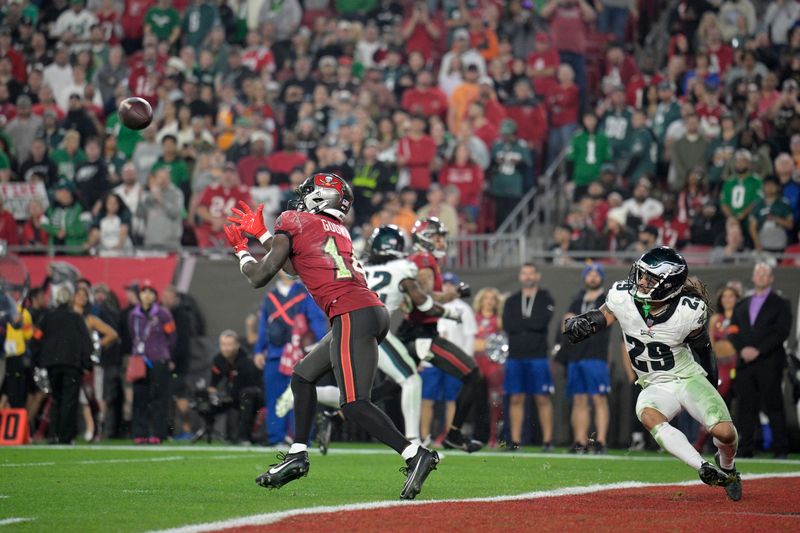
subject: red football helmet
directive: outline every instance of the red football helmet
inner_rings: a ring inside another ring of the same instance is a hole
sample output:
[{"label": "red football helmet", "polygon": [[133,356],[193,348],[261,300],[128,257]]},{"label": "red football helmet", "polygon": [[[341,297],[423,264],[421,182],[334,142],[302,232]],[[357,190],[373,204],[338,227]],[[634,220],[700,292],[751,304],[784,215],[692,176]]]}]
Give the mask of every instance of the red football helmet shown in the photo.
[{"label": "red football helmet", "polygon": [[441,221],[435,217],[429,217],[417,221],[414,225],[411,233],[413,245],[415,249],[432,253],[435,257],[440,259],[446,256],[447,248],[446,241],[442,249],[438,248],[434,240],[434,236],[439,235],[446,238],[449,233]]},{"label": "red football helmet", "polygon": [[340,221],[344,220],[352,205],[354,197],[350,185],[343,179],[336,174],[318,173],[309,177],[299,186],[294,191],[299,197],[297,201],[290,204],[297,210],[313,213],[325,213]]}]

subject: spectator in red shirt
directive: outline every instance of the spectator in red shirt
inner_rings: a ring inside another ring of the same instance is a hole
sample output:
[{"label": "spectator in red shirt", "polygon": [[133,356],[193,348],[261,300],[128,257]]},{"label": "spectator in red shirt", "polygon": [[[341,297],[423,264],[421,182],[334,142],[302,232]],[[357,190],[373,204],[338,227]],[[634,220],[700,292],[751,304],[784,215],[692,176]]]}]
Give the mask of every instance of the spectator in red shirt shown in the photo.
[{"label": "spectator in red shirt", "polygon": [[506,112],[504,108],[498,100],[494,85],[494,81],[488,76],[484,76],[479,80],[477,101],[481,103],[484,107],[486,119],[496,128],[499,128],[501,123],[506,117]]},{"label": "spectator in red shirt", "polygon": [[484,185],[484,173],[480,166],[472,160],[469,148],[466,143],[461,142],[456,145],[451,158],[441,169],[439,175],[439,183],[444,187],[451,185],[457,187],[460,193],[460,200],[459,209],[470,223],[476,223],[480,211],[481,197]]},{"label": "spectator in red shirt", "polygon": [[617,85],[621,85],[626,86],[633,78],[639,74],[639,69],[633,57],[625,52],[620,43],[611,43],[607,49],[605,56],[605,66],[603,80],[604,86],[611,87]]},{"label": "spectator in red shirt", "polygon": [[30,200],[27,208],[28,218],[22,229],[22,240],[19,244],[31,246],[46,246],[49,242],[49,234],[43,229],[42,225],[46,219],[45,214],[45,210],[40,200],[34,198]]},{"label": "spectator in red shirt", "polygon": [[290,130],[284,133],[282,150],[275,152],[267,158],[267,167],[271,174],[271,183],[275,185],[287,186],[289,182],[289,175],[293,169],[304,166],[308,159],[307,155],[301,152],[296,149],[296,134]]},{"label": "spectator in red shirt", "polygon": [[403,174],[407,174],[408,186],[419,193],[424,197],[431,183],[431,166],[434,162],[436,155],[436,145],[432,138],[424,132],[426,121],[422,115],[412,115],[410,125],[410,129],[407,135],[399,139],[397,146],[397,164],[401,171],[400,178],[401,184],[403,180]]},{"label": "spectator in red shirt", "polygon": [[[723,42],[720,32],[716,24],[708,26],[705,42],[705,48],[710,60],[710,72],[718,74],[722,80],[733,62],[734,56],[732,47]],[[713,13],[708,13],[706,16],[714,17]]]},{"label": "spectator in red shirt", "polygon": [[[519,138],[527,142],[529,149],[541,155],[544,142],[548,135],[548,119],[544,104],[534,96],[529,80],[521,77],[514,85],[514,91],[513,98],[506,105],[506,115],[517,124],[517,133]],[[540,162],[541,157],[535,159]]]},{"label": "spectator in red shirt", "polygon": [[227,162],[224,166],[222,175],[219,183],[207,186],[203,191],[197,205],[196,214],[201,221],[195,228],[195,233],[199,246],[204,248],[222,245],[226,242],[224,227],[233,207],[237,207],[241,200],[252,206],[252,200],[247,186],[240,184],[236,166],[231,162]]},{"label": "spectator in red shirt", "polygon": [[625,84],[626,88],[626,99],[627,105],[636,108],[642,108],[645,103],[645,94],[648,87],[652,85],[657,86],[664,78],[656,71],[657,59],[654,53],[650,52],[645,52],[639,62],[639,68],[640,72],[636,74]]},{"label": "spectator in red shirt", "polygon": [[689,241],[689,225],[678,217],[675,194],[670,193],[662,195],[663,213],[660,217],[647,223],[658,229],[659,233],[659,241],[663,245],[678,249],[682,248]]},{"label": "spectator in red shirt", "polygon": [[429,10],[425,0],[416,0],[407,21],[402,30],[402,35],[405,45],[406,54],[416,51],[421,53],[424,57],[426,61],[430,61],[434,55],[439,55],[439,40],[442,34],[442,30],[438,23],[434,21]]},{"label": "spectator in red shirt", "polygon": [[550,31],[554,46],[558,50],[561,62],[569,64],[573,68],[575,81],[579,88],[581,102],[585,101],[586,81],[586,55],[588,43],[588,24],[594,21],[597,16],[593,7],[585,0],[550,0],[541,10],[541,16],[549,21]]},{"label": "spectator in red shirt", "polygon": [[3,203],[4,199],[0,196],[0,241],[5,241],[6,244],[11,245],[15,245],[19,244],[19,232],[14,218],[11,212],[6,210]]},{"label": "spectator in red shirt", "polygon": [[579,90],[574,81],[574,72],[571,66],[567,64],[561,64],[558,70],[558,85],[553,88],[546,98],[546,103],[550,113],[550,129],[548,141],[548,149],[547,164],[553,161],[563,149],[568,146],[574,133],[578,128],[578,117],[580,105]]},{"label": "spectator in red shirt", "polygon": [[434,77],[431,71],[426,69],[420,72],[417,77],[415,87],[406,90],[403,94],[401,107],[406,111],[412,114],[418,114],[428,117],[436,115],[446,119],[447,111],[447,97],[443,91],[437,87],[433,86]]},{"label": "spectator in red shirt", "polygon": [[144,31],[144,19],[148,9],[154,5],[155,0],[125,0],[125,7],[121,21],[123,36],[122,44],[128,54],[134,51],[140,46]]},{"label": "spectator in red shirt", "polygon": [[25,60],[22,54],[15,50],[12,45],[11,30],[7,25],[0,28],[0,57],[8,57],[11,63],[11,71],[14,79],[20,84],[24,84],[27,79],[27,73]]},{"label": "spectator in red shirt", "polygon": [[558,51],[551,47],[550,37],[544,32],[537,34],[535,38],[535,48],[528,58],[528,63],[527,74],[530,76],[534,86],[535,93],[540,96],[547,95],[551,88],[557,84],[556,76],[556,72],[560,62]]},{"label": "spectator in red shirt", "polygon": [[255,175],[259,168],[268,168],[268,153],[271,151],[272,145],[271,137],[262,131],[256,131],[251,135],[250,144],[250,151],[249,155],[239,160],[237,167],[240,180],[245,185],[249,187],[254,186],[255,182]]},{"label": "spectator in red shirt", "polygon": [[487,119],[484,106],[481,102],[476,101],[471,103],[468,109],[467,117],[472,127],[474,135],[483,141],[487,147],[492,146],[499,135],[498,128]]}]

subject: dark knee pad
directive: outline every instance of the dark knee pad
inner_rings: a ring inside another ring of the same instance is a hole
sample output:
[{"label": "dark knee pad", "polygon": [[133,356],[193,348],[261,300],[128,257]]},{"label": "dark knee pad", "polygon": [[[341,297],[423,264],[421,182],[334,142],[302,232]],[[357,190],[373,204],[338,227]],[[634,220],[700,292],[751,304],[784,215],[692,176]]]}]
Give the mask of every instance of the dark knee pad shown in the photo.
[{"label": "dark knee pad", "polygon": [[370,410],[371,402],[366,400],[355,400],[355,401],[344,404],[341,409],[343,413],[347,419],[351,419],[355,417],[357,418],[360,413],[364,413]]}]

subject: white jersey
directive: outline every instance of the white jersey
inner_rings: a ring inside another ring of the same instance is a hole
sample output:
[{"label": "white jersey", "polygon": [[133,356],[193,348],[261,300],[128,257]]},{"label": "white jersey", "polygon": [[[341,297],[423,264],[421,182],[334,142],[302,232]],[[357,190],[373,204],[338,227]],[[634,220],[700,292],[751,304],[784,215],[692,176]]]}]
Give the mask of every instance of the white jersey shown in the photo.
[{"label": "white jersey", "polygon": [[376,292],[390,313],[400,309],[403,304],[405,295],[400,286],[401,282],[406,279],[416,279],[418,272],[417,266],[411,261],[407,259],[396,259],[385,263],[373,265],[365,265],[364,269],[367,274],[367,282],[371,290]]},{"label": "white jersey", "polygon": [[605,305],[615,316],[621,327],[632,366],[638,377],[637,383],[644,387],[651,384],[668,382],[697,375],[706,375],[705,371],[695,360],[685,340],[690,333],[706,325],[707,306],[699,299],[688,296],[682,296],[669,303],[667,308],[661,315],[645,319],[635,304],[633,297],[629,292],[631,285],[628,281],[619,281],[609,291]]}]

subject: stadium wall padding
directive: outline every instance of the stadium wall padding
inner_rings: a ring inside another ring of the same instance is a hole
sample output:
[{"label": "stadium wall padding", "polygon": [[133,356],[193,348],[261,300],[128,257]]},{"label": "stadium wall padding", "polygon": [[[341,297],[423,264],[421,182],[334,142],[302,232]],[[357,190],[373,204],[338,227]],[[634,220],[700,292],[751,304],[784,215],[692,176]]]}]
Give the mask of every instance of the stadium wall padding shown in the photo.
[{"label": "stadium wall padding", "polygon": [[[254,290],[241,274],[235,261],[198,258],[189,288],[206,316],[209,334],[213,339],[224,329],[231,328],[243,334],[246,314],[259,309],[267,289]],[[611,336],[610,354],[612,373],[612,393],[609,399],[612,416],[609,440],[610,445],[626,445],[632,419],[627,382],[620,361],[621,332],[616,326]],[[580,276],[583,265],[565,267],[540,265],[542,277],[540,285],[550,291],[557,304],[549,338],[551,348],[557,327],[572,298],[582,286]],[[518,290],[517,269],[512,268],[455,271],[461,279],[471,285],[474,295],[480,288],[491,286],[505,292]],[[690,267],[690,273],[700,278],[707,286],[713,302],[716,290],[732,279],[740,281],[748,289],[753,266],[728,266],[724,267]],[[774,287],[792,302],[793,324],[790,346],[796,346],[798,293],[800,293],[800,269],[776,269]],[[569,407],[565,394],[565,378],[558,365],[553,365],[556,384],[556,394],[554,398],[555,419],[565,422],[556,425],[556,441],[562,444],[569,441]],[[797,446],[800,440],[796,411],[787,390],[786,408],[792,433],[790,441]],[[605,287],[610,287],[612,282],[628,278],[628,268],[606,267]]]}]

